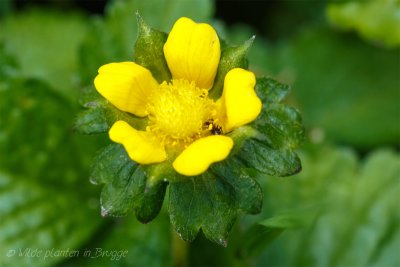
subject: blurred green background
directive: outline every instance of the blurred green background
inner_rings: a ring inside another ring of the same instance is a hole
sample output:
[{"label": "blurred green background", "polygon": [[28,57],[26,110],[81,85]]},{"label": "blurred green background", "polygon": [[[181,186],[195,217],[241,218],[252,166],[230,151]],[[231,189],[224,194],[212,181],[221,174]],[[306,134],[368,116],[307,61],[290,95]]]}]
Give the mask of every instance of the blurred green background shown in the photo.
[{"label": "blurred green background", "polygon": [[[295,266],[400,266],[400,156],[400,0],[328,1],[227,1],[191,0],[29,1],[0,0],[0,266]],[[250,68],[259,75],[271,76],[293,87],[289,103],[301,111],[307,131],[307,139],[300,152],[304,170],[296,176],[284,178],[258,177],[264,189],[264,205],[262,213],[256,216],[245,216],[235,224],[227,249],[220,247],[200,236],[191,245],[181,241],[171,230],[165,204],[159,216],[146,226],[138,223],[133,215],[125,218],[101,218],[99,204],[100,187],[89,184],[90,163],[98,150],[108,142],[107,136],[81,136],[73,132],[73,122],[80,109],[78,99],[82,90],[91,84],[99,66],[112,61],[131,60],[137,31],[135,15],[136,9],[152,27],[168,32],[177,18],[187,16],[199,21],[211,23],[223,39],[233,44],[240,44],[256,33],[256,40],[249,54]]]}]

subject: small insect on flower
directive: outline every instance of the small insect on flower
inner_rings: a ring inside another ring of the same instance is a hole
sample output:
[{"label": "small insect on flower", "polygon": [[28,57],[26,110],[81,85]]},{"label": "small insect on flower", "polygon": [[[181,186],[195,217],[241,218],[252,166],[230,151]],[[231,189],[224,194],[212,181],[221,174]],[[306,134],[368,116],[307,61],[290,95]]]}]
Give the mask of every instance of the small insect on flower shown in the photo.
[{"label": "small insect on flower", "polygon": [[214,119],[209,119],[204,123],[204,127],[205,129],[210,131],[212,135],[219,135],[223,134],[223,132],[222,127],[214,122]]}]

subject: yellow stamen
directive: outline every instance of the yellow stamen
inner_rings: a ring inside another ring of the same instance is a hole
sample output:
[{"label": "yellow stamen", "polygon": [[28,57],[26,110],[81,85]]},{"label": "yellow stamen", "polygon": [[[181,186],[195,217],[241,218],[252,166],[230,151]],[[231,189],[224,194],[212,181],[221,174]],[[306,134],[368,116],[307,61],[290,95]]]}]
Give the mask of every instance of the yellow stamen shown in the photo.
[{"label": "yellow stamen", "polygon": [[204,127],[204,123],[215,116],[215,104],[212,100],[208,98],[208,90],[196,87],[195,83],[181,79],[174,80],[170,83],[165,82],[160,85],[160,89],[151,97],[152,101],[148,106],[149,120],[149,124],[147,130],[153,132],[166,145],[173,146],[179,144],[186,145],[201,137],[209,134],[208,127]]}]

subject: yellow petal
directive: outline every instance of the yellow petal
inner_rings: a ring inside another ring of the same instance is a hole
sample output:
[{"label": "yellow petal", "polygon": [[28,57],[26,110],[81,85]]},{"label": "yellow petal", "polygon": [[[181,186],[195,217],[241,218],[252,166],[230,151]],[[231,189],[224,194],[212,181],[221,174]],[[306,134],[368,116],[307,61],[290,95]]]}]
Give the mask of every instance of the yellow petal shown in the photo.
[{"label": "yellow petal", "polygon": [[261,111],[262,103],[254,91],[254,87],[256,83],[255,75],[251,72],[240,68],[236,68],[229,71],[226,76],[224,82],[224,87],[222,97],[218,100],[223,116],[222,120],[224,123],[224,130],[228,132],[235,128],[239,127],[255,120]]},{"label": "yellow petal", "polygon": [[164,147],[153,139],[153,137],[148,133],[143,131],[139,131],[130,126],[129,124],[123,121],[116,121],[109,131],[109,136],[112,141],[122,144],[125,148],[130,158],[135,161],[141,164],[148,164],[161,162],[166,160],[166,153]]},{"label": "yellow petal", "polygon": [[152,76],[149,70],[132,62],[123,62],[119,63],[112,63],[104,65],[99,69],[98,74],[94,81],[95,86],[98,92],[120,110],[128,112],[141,117],[148,115],[147,110],[146,112],[147,103],[151,94],[156,90],[158,90],[158,83]]},{"label": "yellow petal", "polygon": [[220,59],[220,45],[218,37],[214,29],[208,24],[203,23],[198,24],[187,18],[183,17],[178,20],[174,25],[164,46],[164,52],[167,63],[174,79],[187,79],[189,82],[194,81],[199,88],[208,89],[212,87]]},{"label": "yellow petal", "polygon": [[202,138],[197,140],[191,144],[177,157],[173,163],[174,169],[179,173],[183,175],[189,176],[193,176],[198,175],[206,171],[212,163],[224,160],[229,154],[233,146],[233,140],[229,137],[221,135],[215,135]]}]

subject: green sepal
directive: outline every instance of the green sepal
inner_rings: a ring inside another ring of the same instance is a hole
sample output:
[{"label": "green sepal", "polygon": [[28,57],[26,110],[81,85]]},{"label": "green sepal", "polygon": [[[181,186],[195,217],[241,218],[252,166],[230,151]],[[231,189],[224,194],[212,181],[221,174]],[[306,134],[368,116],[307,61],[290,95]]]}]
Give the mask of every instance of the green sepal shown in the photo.
[{"label": "green sepal", "polygon": [[96,158],[92,169],[91,182],[97,184],[102,183],[106,184],[103,189],[101,195],[101,214],[104,216],[124,216],[134,210],[137,219],[143,223],[147,223],[157,216],[161,208],[165,194],[167,183],[162,181],[153,181],[149,182],[148,176],[143,167],[139,165],[130,159],[122,145],[112,144],[103,149]]},{"label": "green sepal", "polygon": [[141,17],[138,12],[136,15],[137,19],[138,27],[138,36],[135,45],[135,62],[140,65],[148,69],[152,74],[155,79],[160,83],[164,81],[168,81],[172,78],[164,55],[163,48],[168,36],[166,33],[156,30],[148,26]]},{"label": "green sepal", "polygon": [[262,205],[262,190],[258,183],[246,173],[244,169],[240,168],[240,163],[231,157],[225,161],[213,165],[210,170],[203,174],[195,177],[186,177],[185,181],[170,183],[169,206],[170,218],[175,230],[184,241],[193,241],[200,229],[208,239],[221,245],[226,247],[229,234],[232,227],[238,215],[242,212],[253,214],[259,213]]},{"label": "green sepal", "polygon": [[232,69],[237,68],[241,68],[248,69],[248,61],[246,56],[255,38],[255,35],[248,40],[239,46],[229,46],[227,45],[222,47],[221,55],[216,76],[214,81],[214,85],[210,91],[210,97],[216,99],[221,96],[225,77],[228,72]]}]

